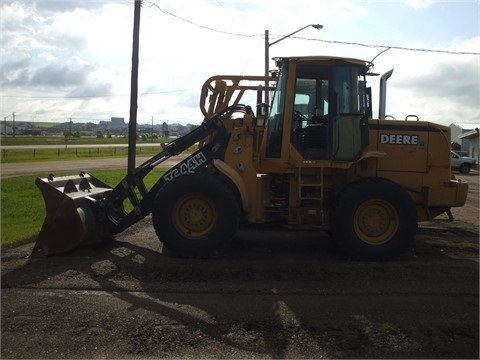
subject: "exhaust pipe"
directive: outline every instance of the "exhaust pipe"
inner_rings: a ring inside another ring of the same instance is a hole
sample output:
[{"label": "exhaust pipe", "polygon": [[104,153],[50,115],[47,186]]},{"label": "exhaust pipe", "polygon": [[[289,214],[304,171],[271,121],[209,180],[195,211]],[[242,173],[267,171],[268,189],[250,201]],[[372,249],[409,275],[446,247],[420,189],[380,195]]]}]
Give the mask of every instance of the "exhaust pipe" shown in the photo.
[{"label": "exhaust pipe", "polygon": [[393,72],[394,69],[392,69],[382,75],[380,79],[379,101],[379,113],[378,115],[379,119],[385,119],[386,113],[386,85],[387,81],[391,76]]},{"label": "exhaust pipe", "polygon": [[37,178],[35,182],[41,192],[44,199],[46,210],[46,216],[32,252],[31,257],[43,256],[67,252],[83,244],[101,243],[105,241],[104,231],[99,228],[101,224],[97,222],[99,203],[112,189],[107,185],[89,174],[81,173],[77,176],[69,176],[55,177],[52,173],[46,178]]}]

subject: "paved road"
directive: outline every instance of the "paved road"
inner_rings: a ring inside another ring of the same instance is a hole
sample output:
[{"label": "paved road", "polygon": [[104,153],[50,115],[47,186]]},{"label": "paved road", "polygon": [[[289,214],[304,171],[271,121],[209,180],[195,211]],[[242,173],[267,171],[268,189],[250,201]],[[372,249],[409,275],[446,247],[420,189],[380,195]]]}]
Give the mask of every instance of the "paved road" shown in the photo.
[{"label": "paved road", "polygon": [[[96,169],[127,169],[127,157],[121,158],[99,159],[80,160],[54,161],[31,162],[21,163],[0,164],[0,178],[6,178],[25,175],[43,175],[47,176],[48,174],[63,171],[70,171],[75,174],[81,171],[90,172]],[[165,161],[160,167],[170,168],[187,155],[181,154],[182,155],[175,156]],[[149,157],[136,157],[136,164],[137,166],[149,159]]]}]

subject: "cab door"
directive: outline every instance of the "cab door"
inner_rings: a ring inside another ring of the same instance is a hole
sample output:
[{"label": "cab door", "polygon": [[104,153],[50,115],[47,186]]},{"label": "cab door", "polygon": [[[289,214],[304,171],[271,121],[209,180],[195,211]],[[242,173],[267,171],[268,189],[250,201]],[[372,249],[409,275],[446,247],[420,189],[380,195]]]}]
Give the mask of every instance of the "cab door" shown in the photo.
[{"label": "cab door", "polygon": [[295,86],[294,95],[290,101],[294,101],[291,128],[291,143],[306,160],[327,160],[352,161],[359,157],[369,140],[365,77],[366,67],[362,65],[328,59],[327,60],[307,61],[297,63],[295,71]]},{"label": "cab door", "polygon": [[332,74],[330,84],[330,99],[329,118],[330,130],[329,137],[331,142],[330,155],[331,160],[350,161],[357,159],[368,144],[368,123],[366,97],[365,67],[349,64],[347,65],[334,65],[332,68]]}]

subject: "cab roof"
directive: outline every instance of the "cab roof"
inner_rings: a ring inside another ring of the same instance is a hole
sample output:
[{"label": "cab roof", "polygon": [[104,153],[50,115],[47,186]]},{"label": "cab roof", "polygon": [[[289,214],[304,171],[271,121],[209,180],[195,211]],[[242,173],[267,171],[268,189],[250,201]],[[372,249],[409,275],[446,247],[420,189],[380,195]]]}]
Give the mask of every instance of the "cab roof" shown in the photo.
[{"label": "cab roof", "polygon": [[371,62],[359,59],[343,57],[329,56],[292,56],[288,57],[276,57],[272,60],[302,61],[314,61],[337,62],[341,62],[348,63],[356,65],[361,65],[369,67],[373,64]]}]

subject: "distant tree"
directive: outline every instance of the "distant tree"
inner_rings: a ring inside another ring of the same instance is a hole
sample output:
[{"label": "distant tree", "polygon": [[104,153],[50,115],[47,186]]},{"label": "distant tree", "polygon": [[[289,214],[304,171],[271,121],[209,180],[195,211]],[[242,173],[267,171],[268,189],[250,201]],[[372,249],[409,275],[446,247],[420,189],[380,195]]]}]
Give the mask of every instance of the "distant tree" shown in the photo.
[{"label": "distant tree", "polygon": [[98,131],[97,132],[97,136],[96,134],[97,138],[101,139],[104,138],[103,132],[100,130]]}]

